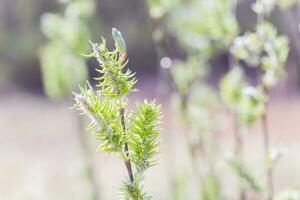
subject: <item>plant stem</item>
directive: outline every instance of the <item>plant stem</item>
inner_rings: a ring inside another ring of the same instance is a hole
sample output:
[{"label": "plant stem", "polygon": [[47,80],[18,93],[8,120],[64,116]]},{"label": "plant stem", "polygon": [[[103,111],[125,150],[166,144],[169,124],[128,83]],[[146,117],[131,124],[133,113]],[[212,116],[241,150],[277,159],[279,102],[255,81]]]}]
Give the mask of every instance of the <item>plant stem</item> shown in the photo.
[{"label": "plant stem", "polygon": [[[205,184],[205,182],[203,178],[205,174],[205,172],[203,172],[201,173],[198,168],[197,161],[197,152],[195,152],[199,149],[201,153],[202,159],[202,166],[205,170],[205,164],[207,164],[209,169],[211,170],[211,165],[209,161],[210,161],[207,154],[206,155],[205,147],[203,139],[203,137],[200,138],[199,143],[197,146],[194,146],[189,140],[187,136],[187,141],[186,141],[188,149],[189,154],[192,162],[192,165],[196,178],[199,179],[199,182],[202,186],[202,188]],[[189,93],[183,93],[185,94],[181,94],[181,107],[183,116],[186,120],[188,118],[188,110],[187,112],[188,107]],[[185,123],[185,125],[188,129],[189,127],[189,125],[187,121]],[[200,135],[201,137],[201,132]]]},{"label": "plant stem", "polygon": [[[130,159],[129,158],[129,153],[128,144],[126,141],[124,148],[124,150],[126,154],[126,160],[124,161],[126,168],[128,172],[129,178],[131,183],[133,183],[134,179],[133,174],[133,172]],[[123,128],[124,133],[126,134],[125,117],[125,110],[124,108],[120,108],[119,111],[121,118],[121,124]]]},{"label": "plant stem", "polygon": [[[243,139],[241,133],[241,128],[238,121],[236,112],[235,114],[234,112],[234,127],[235,145],[235,157],[241,160],[242,161],[243,150],[244,144]],[[244,200],[248,198],[246,198],[246,193],[245,189],[242,185],[242,181],[240,179],[239,182],[239,198],[240,200]]]},{"label": "plant stem", "polygon": [[[295,18],[292,14],[291,11],[286,11],[287,13],[287,21],[291,30],[291,35],[294,45],[294,46],[296,53],[297,67],[296,66],[297,72],[297,82],[299,88],[300,86],[300,43],[298,39],[299,37],[298,28],[297,24],[293,24]],[[298,5],[298,3],[296,4]],[[298,8],[298,6],[296,7]],[[298,11],[298,9],[296,10]]]},{"label": "plant stem", "polygon": [[[237,118],[237,113],[233,112],[234,124],[234,128],[235,146],[235,157],[241,160],[242,160],[243,154],[243,148],[244,144],[242,135],[241,134],[241,128],[239,122]],[[240,180],[241,177],[239,177],[239,198],[241,200],[245,200],[247,199],[246,192],[245,188],[242,185],[242,180]],[[233,69],[235,67],[239,66],[239,62],[230,52],[229,55],[229,69]],[[238,1],[236,0],[234,0],[232,8],[232,12],[235,17],[237,18],[238,6]]]},{"label": "plant stem", "polygon": [[81,147],[83,153],[83,157],[85,166],[86,177],[91,187],[91,199],[94,200],[100,200],[100,194],[97,183],[94,171],[95,171],[92,162],[93,164],[91,157],[91,152],[89,146],[88,137],[86,137],[86,133],[84,131],[84,123],[83,119],[80,116],[76,119],[78,119],[78,137]]},{"label": "plant stem", "polygon": [[[268,162],[270,154],[270,140],[269,136],[268,119],[268,114],[267,116],[268,108],[268,100],[265,104],[265,111],[262,117],[262,124],[263,138],[264,154],[267,160],[266,161],[266,171],[267,181],[266,179],[267,185],[267,199],[269,200],[273,200],[274,193],[273,182],[273,171],[272,166],[269,166]],[[261,25],[265,19],[264,10],[265,9],[263,6],[263,12],[257,15],[257,26]],[[264,89],[266,96],[268,96],[268,90],[265,86],[263,89]],[[263,39],[264,37],[264,33],[260,33],[262,32],[258,33],[262,35],[260,35]],[[261,1],[263,0],[258,0]]]},{"label": "plant stem", "polygon": [[[267,160],[269,159],[270,151],[270,137],[268,125],[268,113],[267,115],[268,107],[268,102],[266,102],[265,107],[265,112],[262,118],[263,139],[264,149],[264,153],[267,158]],[[274,199],[273,198],[274,191],[273,184],[273,171],[272,167],[268,165],[268,162],[266,168],[267,183],[268,195],[267,199],[270,200]],[[268,94],[268,90],[266,88],[265,90],[266,94]]]},{"label": "plant stem", "polygon": [[[233,119],[234,127],[235,151],[235,157],[241,160],[242,160],[243,154],[243,148],[244,144],[242,135],[241,134],[241,127],[237,117],[237,113],[233,111]],[[231,54],[229,54],[229,69],[233,69],[235,67],[239,67],[239,61]],[[245,188],[242,186],[242,182],[243,181],[239,180],[239,198],[240,200],[244,200],[247,199],[246,194]],[[236,12],[236,5],[234,8],[235,14]]]},{"label": "plant stem", "polygon": [[[158,87],[159,88],[166,86],[171,87],[174,82],[170,73],[170,69],[165,69],[160,66],[160,60],[165,57],[169,57],[172,61],[174,58],[174,52],[171,45],[170,37],[166,29],[167,25],[166,26],[164,17],[157,19],[153,18],[150,14],[150,7],[149,3],[146,3],[145,7],[148,12],[148,19],[152,33],[152,39],[155,50],[156,56],[157,64],[159,68],[158,77],[159,78]],[[161,33],[161,37],[155,37],[155,32],[157,32]]]}]

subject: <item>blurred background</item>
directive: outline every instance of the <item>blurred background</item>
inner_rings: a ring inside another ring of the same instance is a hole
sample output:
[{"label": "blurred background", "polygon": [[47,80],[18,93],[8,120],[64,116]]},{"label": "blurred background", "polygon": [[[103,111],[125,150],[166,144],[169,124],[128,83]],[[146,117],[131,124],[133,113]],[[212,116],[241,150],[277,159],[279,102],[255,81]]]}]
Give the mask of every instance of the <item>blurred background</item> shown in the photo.
[{"label": "blurred background", "polygon": [[[87,199],[91,189],[85,175],[84,152],[81,148],[78,127],[77,113],[69,109],[73,103],[71,97],[53,101],[48,98],[44,91],[40,57],[42,49],[49,40],[41,28],[41,18],[44,13],[58,13],[63,14],[69,0],[0,0],[0,189],[0,200],[77,200]],[[90,33],[88,40],[98,42],[101,36],[107,38],[109,44],[113,44],[111,33],[112,26],[118,28],[126,39],[130,68],[137,73],[139,81],[137,87],[141,91],[130,96],[131,100],[147,98],[156,100],[162,104],[164,118],[161,153],[159,155],[159,164],[146,175],[146,188],[153,193],[154,199],[172,199],[172,181],[175,173],[191,170],[184,140],[185,129],[180,125],[179,119],[175,117],[171,101],[172,89],[166,89],[170,84],[162,74],[159,64],[160,58],[152,37],[153,23],[149,14],[147,1],[135,0],[95,0],[95,11],[85,23]],[[276,167],[274,177],[276,189],[289,188],[300,190],[300,162],[298,156],[300,149],[299,143],[300,139],[300,56],[298,51],[299,37],[298,25],[300,21],[300,9],[297,5],[286,11],[275,10],[271,16],[271,21],[276,25],[279,33],[287,35],[290,41],[290,52],[286,66],[287,73],[283,81],[271,91],[269,118],[272,145],[284,148],[289,152]],[[116,191],[126,173],[124,165],[116,158],[96,151],[98,142],[93,137],[89,137],[92,161],[99,192],[103,199],[116,199]],[[261,162],[261,136],[258,124],[251,128],[245,143],[245,158],[260,176],[264,173]],[[217,88],[221,77],[228,71],[228,55],[229,50],[225,48],[210,60],[211,65],[209,81],[213,87]],[[241,34],[246,30],[251,30],[256,22],[255,14],[251,11],[250,6],[254,1],[244,0],[239,3],[236,14]],[[223,131],[219,136],[223,149],[233,149],[231,115],[224,117],[228,122]],[[181,48],[175,36],[171,34],[170,41],[175,58],[185,59],[186,55],[185,48]],[[224,190],[226,194],[234,193],[236,179],[225,179],[233,174],[229,169],[222,174],[226,183]],[[89,77],[96,74],[94,70],[97,63],[93,60],[87,60]],[[250,79],[255,78],[255,70],[251,69],[246,72]],[[90,48],[83,48],[81,54],[88,54]],[[82,42],[89,44],[87,40]],[[196,188],[190,188],[191,192]]]}]

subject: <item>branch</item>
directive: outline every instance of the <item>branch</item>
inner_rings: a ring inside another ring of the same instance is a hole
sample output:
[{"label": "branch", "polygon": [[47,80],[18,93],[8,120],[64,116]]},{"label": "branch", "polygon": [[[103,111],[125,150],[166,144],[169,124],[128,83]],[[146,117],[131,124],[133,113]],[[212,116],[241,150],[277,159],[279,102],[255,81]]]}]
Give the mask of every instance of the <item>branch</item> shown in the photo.
[{"label": "branch", "polygon": [[[129,158],[129,153],[128,144],[126,141],[124,148],[124,150],[126,154],[126,158],[127,158],[124,162],[127,170],[128,172],[129,178],[131,183],[133,183],[134,179],[132,169],[131,162]],[[126,134],[125,117],[125,110],[124,108],[120,108],[119,111],[121,118],[121,123],[123,128],[124,134]]]}]

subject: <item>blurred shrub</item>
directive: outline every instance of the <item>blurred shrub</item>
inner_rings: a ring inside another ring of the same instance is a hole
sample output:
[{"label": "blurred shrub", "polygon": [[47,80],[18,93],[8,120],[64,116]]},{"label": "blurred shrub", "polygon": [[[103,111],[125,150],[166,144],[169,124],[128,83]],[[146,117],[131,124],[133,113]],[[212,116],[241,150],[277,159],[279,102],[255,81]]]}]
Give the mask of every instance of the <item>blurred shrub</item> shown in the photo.
[{"label": "blurred shrub", "polygon": [[95,6],[93,0],[73,0],[67,6],[64,15],[56,14],[44,14],[41,19],[41,28],[43,32],[48,39],[48,43],[42,49],[40,53],[42,72],[45,92],[51,99],[58,99],[70,95],[72,90],[78,87],[79,83],[84,82],[87,78],[88,73],[84,58],[79,55],[87,51],[88,48],[87,43],[91,35],[87,26],[87,20],[92,15]]},{"label": "blurred shrub", "polygon": [[202,0],[194,0],[182,3],[180,7],[175,8],[171,13],[169,18],[170,22],[170,28],[173,34],[177,37],[179,41],[185,48],[188,52],[198,54],[200,51],[202,56],[205,56],[209,58],[215,53],[216,49],[224,49],[229,45],[237,33],[238,29],[237,23],[235,18],[230,11],[232,4],[232,0],[214,0],[210,1]]}]

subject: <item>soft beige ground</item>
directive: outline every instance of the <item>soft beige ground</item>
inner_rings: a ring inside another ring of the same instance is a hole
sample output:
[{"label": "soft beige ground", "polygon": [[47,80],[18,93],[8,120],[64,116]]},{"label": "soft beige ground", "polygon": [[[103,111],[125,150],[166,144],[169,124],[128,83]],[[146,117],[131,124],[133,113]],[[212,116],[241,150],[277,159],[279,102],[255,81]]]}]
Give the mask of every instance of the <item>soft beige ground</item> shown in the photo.
[{"label": "soft beige ground", "polygon": [[[51,103],[44,98],[16,91],[8,94],[2,94],[0,100],[0,200],[86,200],[89,192],[84,176],[82,161],[82,155],[76,131],[76,113],[68,111],[71,102],[57,104]],[[277,190],[290,187],[300,190],[300,101],[300,97],[296,96],[275,98],[270,105],[270,117],[271,131],[273,135],[272,142],[274,146],[285,147],[288,151],[288,155],[282,159],[276,169],[275,181]],[[170,199],[168,182],[170,178],[169,175],[181,168],[183,170],[190,170],[185,150],[184,138],[176,121],[172,116],[167,99],[162,100],[164,113],[164,133],[162,137],[163,143],[159,158],[161,164],[148,172],[146,176],[147,182],[146,186],[154,195],[155,199],[161,200]],[[99,152],[94,154],[94,160],[96,165],[99,188],[104,200],[117,199],[115,193],[126,173],[125,168],[119,160],[103,154]],[[262,174],[261,165],[261,151],[260,132],[255,127],[246,139],[246,152],[249,162],[258,174]],[[228,194],[235,188],[230,185],[235,182],[229,178],[223,181],[227,183],[225,189]],[[232,141],[229,134],[221,136],[225,147],[230,146]],[[153,96],[153,93],[140,95]],[[225,177],[231,172],[224,172]]]}]

